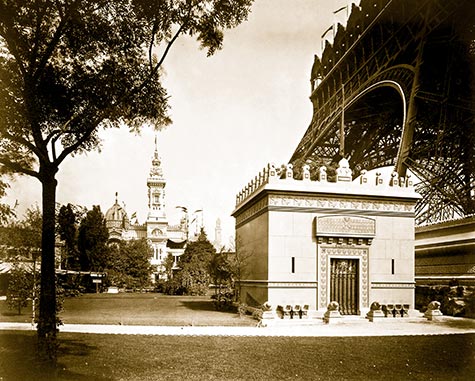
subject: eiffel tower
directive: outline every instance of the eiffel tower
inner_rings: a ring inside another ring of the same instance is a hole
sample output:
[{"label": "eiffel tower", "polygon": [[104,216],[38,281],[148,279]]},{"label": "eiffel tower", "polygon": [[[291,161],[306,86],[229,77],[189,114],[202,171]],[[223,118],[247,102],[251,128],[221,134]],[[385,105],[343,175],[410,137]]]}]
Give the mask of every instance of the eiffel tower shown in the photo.
[{"label": "eiffel tower", "polygon": [[475,214],[475,6],[471,0],[362,0],[359,6],[353,4],[346,25],[335,25],[333,43],[327,42],[321,57],[316,56],[311,73],[311,100],[313,107],[313,116],[309,126],[290,160],[296,170],[306,163],[315,169],[325,164],[330,175],[343,155],[349,160],[351,168],[356,168],[354,178],[362,168],[368,170],[391,165],[401,177],[409,171],[418,179],[417,191],[423,196],[416,208],[416,220],[418,224],[431,223]]}]

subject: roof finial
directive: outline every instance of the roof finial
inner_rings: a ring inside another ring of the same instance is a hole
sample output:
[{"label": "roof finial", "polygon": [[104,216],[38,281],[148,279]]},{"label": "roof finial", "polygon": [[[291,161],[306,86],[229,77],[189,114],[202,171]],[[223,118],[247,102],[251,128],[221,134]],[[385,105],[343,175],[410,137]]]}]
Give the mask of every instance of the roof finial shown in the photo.
[{"label": "roof finial", "polygon": [[158,138],[156,133],[155,135],[155,140],[154,138],[155,146],[154,155],[154,159],[159,159],[158,152]]},{"label": "roof finial", "polygon": [[118,192],[115,192],[115,198],[116,196],[115,202],[117,205],[118,201]]},{"label": "roof finial", "polygon": [[163,175],[161,167],[161,161],[158,152],[158,146],[157,141],[158,139],[156,134],[155,137],[155,149],[154,154],[152,160],[152,167],[150,171],[150,177],[156,177],[163,178]]}]

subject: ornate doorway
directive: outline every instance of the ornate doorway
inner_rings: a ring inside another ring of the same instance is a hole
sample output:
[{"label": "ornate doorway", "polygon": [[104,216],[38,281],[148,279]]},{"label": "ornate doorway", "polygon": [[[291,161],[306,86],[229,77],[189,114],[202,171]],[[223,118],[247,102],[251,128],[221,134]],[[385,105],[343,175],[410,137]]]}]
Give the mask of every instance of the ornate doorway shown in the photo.
[{"label": "ornate doorway", "polygon": [[351,259],[331,258],[330,279],[330,300],[339,302],[340,308],[340,313],[343,315],[359,315],[359,282],[358,275],[359,259]]}]

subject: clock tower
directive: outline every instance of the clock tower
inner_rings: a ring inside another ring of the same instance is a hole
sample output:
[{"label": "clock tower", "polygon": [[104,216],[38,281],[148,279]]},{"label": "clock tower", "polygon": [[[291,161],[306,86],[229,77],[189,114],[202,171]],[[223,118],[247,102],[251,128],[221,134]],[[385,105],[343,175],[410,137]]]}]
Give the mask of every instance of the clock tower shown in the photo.
[{"label": "clock tower", "polygon": [[167,252],[167,233],[168,223],[165,210],[165,191],[166,181],[164,177],[160,158],[158,154],[157,137],[155,137],[155,148],[149,175],[147,179],[148,197],[148,214],[146,223],[147,227],[147,236],[153,249],[153,253],[151,261],[152,265],[157,265],[157,271],[159,273],[162,261],[166,258]]}]

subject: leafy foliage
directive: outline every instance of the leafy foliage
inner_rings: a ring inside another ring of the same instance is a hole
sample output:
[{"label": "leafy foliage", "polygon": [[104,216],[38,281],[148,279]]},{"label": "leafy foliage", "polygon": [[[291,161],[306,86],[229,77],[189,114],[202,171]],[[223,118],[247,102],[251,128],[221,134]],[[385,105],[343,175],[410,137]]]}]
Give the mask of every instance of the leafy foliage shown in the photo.
[{"label": "leafy foliage", "polygon": [[161,272],[162,270],[161,276],[165,278],[166,279],[171,279],[173,276],[173,269],[175,262],[175,258],[170,252],[163,261],[162,263],[162,267]]},{"label": "leafy foliage", "polygon": [[[15,214],[11,207],[8,204],[0,203],[0,225],[6,224],[9,220],[10,218],[15,216]],[[6,195],[6,189],[9,185],[0,179],[0,199]]]},{"label": "leafy foliage", "polygon": [[189,242],[183,254],[179,259],[177,271],[172,271],[173,263],[173,257],[170,255],[166,260],[164,264],[167,279],[161,287],[164,293],[180,295],[184,294],[195,295],[204,295],[208,292],[211,282],[215,287],[215,294],[212,296],[218,309],[226,308],[231,306],[238,295],[240,290],[240,281],[247,272],[247,266],[250,255],[244,251],[233,253],[221,251],[219,254],[208,240],[203,228],[196,242]]},{"label": "leafy foliage", "polygon": [[141,240],[121,241],[116,245],[111,248],[110,259],[107,269],[108,275],[108,280],[111,285],[127,288],[140,289],[147,287],[150,283],[151,275],[153,271],[150,261],[153,251],[146,239],[139,239]]},{"label": "leafy foliage", "polygon": [[11,271],[10,270],[9,284],[7,292],[7,299],[9,308],[17,310],[19,316],[21,313],[21,309],[28,306],[28,300],[33,298],[34,294],[34,278],[31,269],[26,267],[29,265],[18,261],[14,261]]},{"label": "leafy foliage", "polygon": [[93,206],[92,210],[88,211],[85,217],[81,222],[79,227],[78,240],[79,258],[81,270],[86,271],[102,271],[107,267],[108,261],[108,254],[109,250],[107,246],[109,235],[108,231],[106,227],[106,222],[104,216],[101,211],[99,206]]},{"label": "leafy foliage", "polygon": [[79,252],[77,246],[78,233],[76,212],[71,204],[68,204],[60,208],[57,219],[57,229],[60,239],[64,241],[66,250],[66,258],[62,258],[62,267],[76,270],[80,269],[79,256]]},{"label": "leafy foliage", "polygon": [[184,293],[191,295],[205,295],[208,290],[210,281],[209,268],[209,263],[211,259],[216,253],[214,248],[207,238],[206,234],[203,229],[202,229],[197,241],[189,243],[186,248],[180,259],[179,265],[181,269],[178,272],[174,273],[172,282],[176,284],[177,288],[183,290]]},{"label": "leafy foliage", "polygon": [[0,161],[6,170],[25,173],[43,179],[41,168],[45,165],[52,165],[54,171],[68,154],[91,150],[100,144],[96,129],[100,126],[118,126],[124,123],[137,132],[145,122],[160,127],[170,124],[168,113],[168,94],[161,84],[161,69],[170,48],[180,35],[194,35],[210,56],[223,46],[223,29],[235,27],[247,18],[252,0],[183,0],[179,1],[145,0],[93,0],[27,1],[7,1],[0,3],[0,122],[3,140],[0,146]]},{"label": "leafy foliage", "polygon": [[211,279],[213,283],[219,290],[223,287],[232,287],[233,271],[232,264],[228,258],[228,255],[224,252],[220,252],[212,256],[209,263],[209,271]]},{"label": "leafy foliage", "polygon": [[[159,129],[171,123],[168,114],[168,95],[161,83],[161,69],[171,47],[180,35],[195,36],[210,55],[222,47],[224,29],[234,27],[246,19],[252,0],[179,0],[175,1],[151,0],[5,0],[0,2],[0,173],[20,173],[35,177],[41,182],[43,194],[43,219],[41,287],[42,304],[38,329],[41,352],[45,351],[48,358],[55,361],[56,320],[55,315],[56,306],[54,262],[56,175],[62,162],[70,155],[89,151],[100,146],[98,128],[127,124],[131,130],[139,131],[142,125],[149,124]],[[101,266],[92,262],[88,255],[92,253],[86,244],[82,253],[90,266]]]},{"label": "leafy foliage", "polygon": [[25,213],[23,220],[17,221],[12,221],[5,226],[0,227],[0,240],[1,244],[0,251],[0,256],[1,256],[7,259],[12,258],[32,259],[34,255],[39,255],[41,248],[42,220],[42,216],[41,212],[37,206],[31,206]]}]

